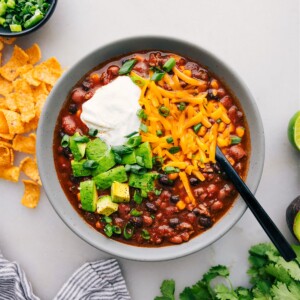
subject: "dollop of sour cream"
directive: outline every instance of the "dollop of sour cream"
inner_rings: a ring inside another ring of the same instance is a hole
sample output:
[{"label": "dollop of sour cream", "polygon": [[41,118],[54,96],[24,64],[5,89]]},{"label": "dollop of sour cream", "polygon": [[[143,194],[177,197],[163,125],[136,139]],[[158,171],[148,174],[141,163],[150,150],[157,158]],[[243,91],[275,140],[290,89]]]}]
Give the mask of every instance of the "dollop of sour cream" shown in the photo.
[{"label": "dollop of sour cream", "polygon": [[136,114],[140,106],[138,101],[142,90],[136,85],[132,81],[128,76],[120,76],[108,84],[99,88],[95,93],[92,98],[85,102],[82,106],[81,120],[90,128],[98,129],[98,137],[102,138],[109,145],[114,146],[124,144],[126,140],[125,136],[135,131],[139,132],[140,121]]}]

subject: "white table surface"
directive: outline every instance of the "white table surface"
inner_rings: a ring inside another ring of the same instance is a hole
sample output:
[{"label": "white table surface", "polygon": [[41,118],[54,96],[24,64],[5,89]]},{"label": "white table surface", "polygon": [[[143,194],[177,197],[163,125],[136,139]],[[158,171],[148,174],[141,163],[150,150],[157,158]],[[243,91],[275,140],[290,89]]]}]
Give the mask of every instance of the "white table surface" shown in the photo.
[{"label": "white table surface", "polygon": [[[286,129],[290,116],[300,109],[299,78],[299,2],[295,0],[263,0],[259,1],[219,0],[185,0],[160,1],[116,0],[105,1],[93,0],[59,0],[55,13],[51,19],[40,31],[17,40],[20,45],[26,47],[37,41],[41,47],[44,58],[56,56],[65,68],[71,66],[84,55],[101,45],[121,38],[146,34],[171,36],[187,40],[210,50],[226,62],[240,74],[254,95],[261,114],[265,131],[266,153],[263,176],[256,194],[261,203],[288,239],[294,241],[287,228],[285,220],[285,210],[290,201],[300,194],[299,173],[300,154],[292,149],[287,139]],[[20,204],[23,191],[22,183],[15,184],[0,180],[0,249],[8,259],[18,261],[24,269],[33,286],[34,292],[42,299],[52,299],[61,286],[75,270],[85,262],[110,257],[110,255],[93,248],[74,234],[57,216],[44,193],[38,207],[34,210],[27,209]],[[247,251],[252,244],[269,240],[248,210],[234,228],[218,241],[209,247],[195,254],[172,261],[148,263],[118,259],[133,300],[148,300],[159,294],[159,287],[162,280],[168,278],[175,278],[177,285],[177,293],[186,286],[195,283],[210,266],[217,264],[225,264],[230,266],[234,285],[248,285],[247,270]]]}]

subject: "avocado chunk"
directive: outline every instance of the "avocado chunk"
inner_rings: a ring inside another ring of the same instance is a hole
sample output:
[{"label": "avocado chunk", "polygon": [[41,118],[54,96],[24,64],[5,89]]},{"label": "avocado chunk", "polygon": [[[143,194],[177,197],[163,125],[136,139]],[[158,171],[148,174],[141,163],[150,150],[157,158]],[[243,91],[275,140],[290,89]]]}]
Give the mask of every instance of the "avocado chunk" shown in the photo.
[{"label": "avocado chunk", "polygon": [[111,186],[114,181],[121,182],[126,182],[128,178],[124,166],[118,166],[103,173],[99,174],[93,178],[96,184],[97,188],[103,190],[111,187]]},{"label": "avocado chunk", "polygon": [[138,156],[142,157],[144,164],[145,167],[149,169],[152,169],[153,165],[152,160],[152,153],[151,148],[149,142],[145,142],[140,145],[139,145],[135,151],[136,156]]},{"label": "avocado chunk", "polygon": [[141,189],[142,191],[142,196],[146,195],[144,194],[146,193],[154,190],[154,182],[157,177],[157,173],[153,172],[150,172],[140,175],[132,173],[130,174],[129,179],[129,183],[128,181],[129,186]]},{"label": "avocado chunk", "polygon": [[87,145],[86,143],[81,143],[77,142],[74,140],[76,137],[80,137],[80,134],[77,132],[72,136],[70,138],[69,146],[72,153],[75,161],[79,161],[84,157],[85,153],[85,152]]},{"label": "avocado chunk", "polygon": [[71,165],[73,173],[74,176],[77,177],[90,176],[91,174],[91,170],[87,169],[84,168],[83,165],[86,161],[84,158],[83,160],[77,161],[73,160],[71,161]]},{"label": "avocado chunk", "polygon": [[117,203],[128,202],[130,201],[130,197],[129,186],[127,183],[120,183],[116,181],[115,180],[112,184],[111,189],[111,193],[112,201]]},{"label": "avocado chunk", "polygon": [[110,215],[118,210],[118,204],[112,202],[112,200],[110,196],[108,195],[98,198],[100,199],[97,202],[97,213],[107,216],[109,216]]},{"label": "avocado chunk", "polygon": [[92,170],[92,175],[95,176],[108,170],[115,166],[116,163],[115,160],[113,152],[111,150],[107,150],[105,154],[99,159],[97,161],[99,165],[98,166],[95,170]]},{"label": "avocado chunk", "polygon": [[89,142],[88,143],[86,149],[86,154],[88,159],[97,161],[102,157],[103,157],[108,150],[108,146],[104,141],[99,138],[97,138]]},{"label": "avocado chunk", "polygon": [[136,162],[136,155],[134,151],[130,153],[123,156],[122,157],[121,164],[125,164],[123,165],[129,164],[129,165],[137,163]]},{"label": "avocado chunk", "polygon": [[84,181],[80,183],[80,198],[83,211],[84,210],[91,212],[95,212],[96,210],[96,206],[98,197],[95,182],[92,180],[87,180],[89,181]]}]

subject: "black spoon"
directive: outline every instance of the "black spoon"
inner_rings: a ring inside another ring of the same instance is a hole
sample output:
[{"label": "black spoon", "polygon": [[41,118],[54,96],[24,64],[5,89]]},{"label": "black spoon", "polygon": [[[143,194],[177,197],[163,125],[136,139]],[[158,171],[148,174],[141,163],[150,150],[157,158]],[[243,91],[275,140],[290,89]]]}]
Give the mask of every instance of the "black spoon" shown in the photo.
[{"label": "black spoon", "polygon": [[244,200],[260,224],[282,256],[286,261],[290,261],[296,258],[296,254],[282,234],[266,212],[252,193],[226,158],[218,146],[216,152],[216,159],[228,177],[232,182],[241,196]]}]

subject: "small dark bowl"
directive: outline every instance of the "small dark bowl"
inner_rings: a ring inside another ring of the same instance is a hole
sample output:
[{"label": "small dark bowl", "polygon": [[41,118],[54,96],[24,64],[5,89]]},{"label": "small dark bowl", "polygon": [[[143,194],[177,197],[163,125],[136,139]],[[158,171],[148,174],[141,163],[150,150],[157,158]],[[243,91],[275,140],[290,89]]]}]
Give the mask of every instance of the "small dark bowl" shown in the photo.
[{"label": "small dark bowl", "polygon": [[13,37],[22,36],[30,33],[35,31],[41,27],[49,20],[55,9],[57,4],[57,0],[49,0],[47,1],[50,5],[50,7],[44,18],[38,23],[34,26],[30,28],[22,30],[21,32],[11,32],[9,28],[3,28],[1,25],[0,28],[0,36],[5,37]]}]

